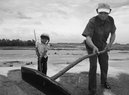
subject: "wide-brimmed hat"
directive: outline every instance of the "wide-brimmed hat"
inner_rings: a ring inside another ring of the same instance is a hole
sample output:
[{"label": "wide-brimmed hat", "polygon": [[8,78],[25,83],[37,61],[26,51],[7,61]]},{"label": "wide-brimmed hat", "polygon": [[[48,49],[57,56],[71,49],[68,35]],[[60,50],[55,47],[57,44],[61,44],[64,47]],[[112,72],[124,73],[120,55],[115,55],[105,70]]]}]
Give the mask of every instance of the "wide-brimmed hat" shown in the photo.
[{"label": "wide-brimmed hat", "polygon": [[40,38],[43,39],[44,38],[48,39],[49,42],[50,40],[50,38],[48,34],[44,33],[42,34],[41,34]]},{"label": "wide-brimmed hat", "polygon": [[110,13],[111,11],[111,9],[109,5],[105,3],[99,3],[98,6],[99,7],[95,10],[99,13],[99,12],[103,12]]}]

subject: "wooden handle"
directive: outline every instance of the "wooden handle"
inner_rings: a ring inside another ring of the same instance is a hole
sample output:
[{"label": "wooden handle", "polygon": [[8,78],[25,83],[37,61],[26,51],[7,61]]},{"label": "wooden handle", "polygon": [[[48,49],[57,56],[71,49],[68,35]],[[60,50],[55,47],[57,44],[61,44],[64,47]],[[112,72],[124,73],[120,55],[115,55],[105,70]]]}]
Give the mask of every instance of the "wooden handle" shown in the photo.
[{"label": "wooden handle", "polygon": [[34,28],[34,32],[35,44],[35,48],[37,55],[38,59],[39,71],[43,72],[42,71],[42,68],[41,63],[40,54],[38,48],[36,47],[36,43],[37,41],[35,29]]},{"label": "wooden handle", "polygon": [[84,57],[79,58],[66,67],[55,75],[50,78],[53,80],[55,80],[66,72],[73,67],[85,59],[96,55],[99,54],[101,54],[108,51],[104,50],[102,51],[101,51],[95,54],[91,54],[83,56]]}]

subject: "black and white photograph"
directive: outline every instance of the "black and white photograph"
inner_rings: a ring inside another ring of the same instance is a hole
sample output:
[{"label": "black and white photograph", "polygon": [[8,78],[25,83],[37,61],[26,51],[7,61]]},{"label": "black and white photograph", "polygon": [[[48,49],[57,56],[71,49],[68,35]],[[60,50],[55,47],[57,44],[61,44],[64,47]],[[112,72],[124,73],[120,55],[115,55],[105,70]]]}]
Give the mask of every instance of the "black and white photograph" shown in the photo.
[{"label": "black and white photograph", "polygon": [[0,95],[129,95],[129,28],[129,0],[0,0]]}]

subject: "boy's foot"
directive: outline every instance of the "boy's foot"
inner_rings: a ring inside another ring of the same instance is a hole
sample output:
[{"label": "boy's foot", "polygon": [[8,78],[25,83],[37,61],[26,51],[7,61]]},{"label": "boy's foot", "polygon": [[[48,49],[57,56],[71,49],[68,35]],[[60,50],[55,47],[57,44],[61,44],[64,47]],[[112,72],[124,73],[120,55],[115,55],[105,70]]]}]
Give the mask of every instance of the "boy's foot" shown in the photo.
[{"label": "boy's foot", "polygon": [[111,89],[110,85],[106,82],[103,84],[101,84],[101,88],[102,87],[106,89]]}]

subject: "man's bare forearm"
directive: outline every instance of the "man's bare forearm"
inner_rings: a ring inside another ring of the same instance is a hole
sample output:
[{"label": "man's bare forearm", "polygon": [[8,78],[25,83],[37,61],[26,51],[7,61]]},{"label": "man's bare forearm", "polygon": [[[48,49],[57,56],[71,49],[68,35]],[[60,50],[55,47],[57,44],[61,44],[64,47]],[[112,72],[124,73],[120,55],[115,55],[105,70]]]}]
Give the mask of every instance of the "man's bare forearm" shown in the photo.
[{"label": "man's bare forearm", "polygon": [[111,34],[110,40],[109,43],[112,47],[113,42],[115,41],[116,35],[115,33]]},{"label": "man's bare forearm", "polygon": [[87,35],[86,40],[87,45],[93,49],[95,47],[96,47],[92,41],[90,36],[88,36]]}]

